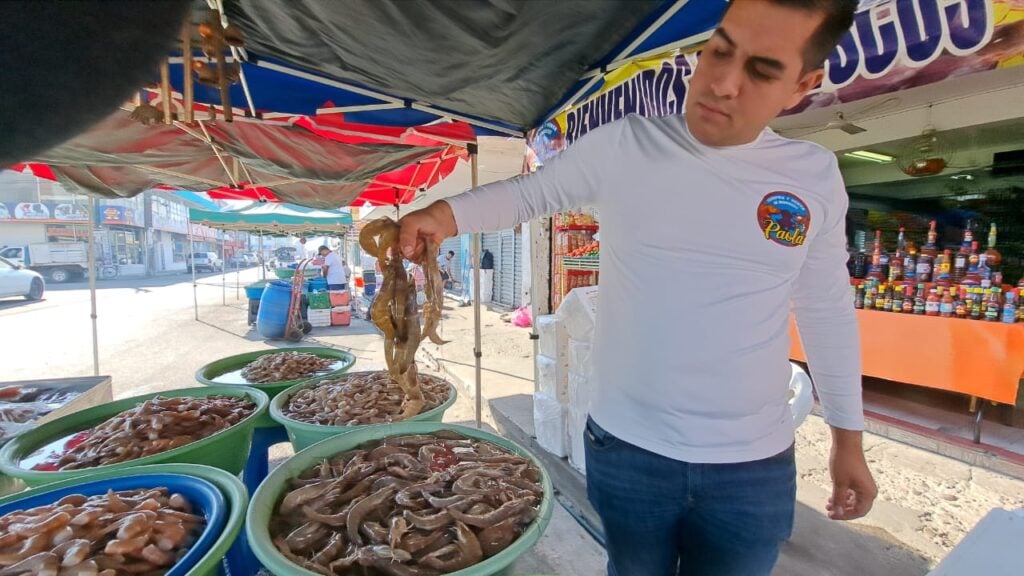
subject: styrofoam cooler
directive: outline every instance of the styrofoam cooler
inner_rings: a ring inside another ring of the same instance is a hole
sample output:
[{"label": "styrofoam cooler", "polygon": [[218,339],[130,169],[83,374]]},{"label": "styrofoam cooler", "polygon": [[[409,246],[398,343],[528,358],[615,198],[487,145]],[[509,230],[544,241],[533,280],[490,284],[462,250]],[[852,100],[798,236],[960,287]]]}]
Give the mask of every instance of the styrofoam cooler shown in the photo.
[{"label": "styrofoam cooler", "polygon": [[351,306],[345,305],[347,306],[337,306],[331,309],[330,317],[331,325],[336,326],[348,326],[351,322]]},{"label": "styrofoam cooler", "polygon": [[591,403],[592,394],[591,383],[588,375],[570,371],[568,386],[569,402],[568,400],[567,434],[569,438],[569,460],[571,465],[582,473],[585,473],[584,430]]},{"label": "styrofoam cooler", "polygon": [[580,375],[586,377],[590,375],[592,371],[592,363],[591,344],[588,342],[583,342],[576,340],[570,340],[568,343],[568,361],[569,371]]},{"label": "styrofoam cooler", "polygon": [[332,307],[342,307],[350,305],[350,292],[347,290],[331,290],[329,292],[330,302]]},{"label": "styrofoam cooler", "polygon": [[598,297],[599,291],[597,286],[575,288],[563,299],[556,312],[556,316],[563,322],[569,338],[585,342],[589,342],[592,338],[598,311]]},{"label": "styrofoam cooler", "polygon": [[586,474],[585,451],[585,428],[588,412],[585,410],[578,410],[575,406],[570,406],[567,411],[567,434],[569,438],[568,455],[568,459],[571,466],[582,474]]},{"label": "styrofoam cooler", "polygon": [[544,315],[538,316],[535,323],[539,340],[539,354],[552,358],[568,359],[568,343],[569,339],[563,322],[555,315]]},{"label": "styrofoam cooler", "polygon": [[568,414],[566,406],[556,398],[539,392],[534,395],[533,403],[534,419],[534,427],[537,441],[541,448],[558,457],[564,457],[568,455],[567,418]]},{"label": "styrofoam cooler", "polygon": [[307,308],[307,321],[314,327],[327,327],[331,326],[331,321],[332,309],[321,309]]},{"label": "styrofoam cooler", "polygon": [[559,400],[563,404],[568,403],[568,378],[569,366],[567,360],[549,357],[544,355],[537,355],[536,360],[538,371],[538,392]]}]

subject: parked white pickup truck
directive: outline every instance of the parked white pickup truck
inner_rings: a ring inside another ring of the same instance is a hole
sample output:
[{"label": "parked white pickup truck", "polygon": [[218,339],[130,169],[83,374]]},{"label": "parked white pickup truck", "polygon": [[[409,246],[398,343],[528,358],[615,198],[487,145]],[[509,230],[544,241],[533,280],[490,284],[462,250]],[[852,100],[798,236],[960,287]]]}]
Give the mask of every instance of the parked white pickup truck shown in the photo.
[{"label": "parked white pickup truck", "polygon": [[71,243],[59,242],[30,244],[26,246],[11,246],[0,249],[0,256],[12,262],[23,266],[37,272],[55,283],[61,283],[84,277],[88,269],[88,244],[80,242]]}]

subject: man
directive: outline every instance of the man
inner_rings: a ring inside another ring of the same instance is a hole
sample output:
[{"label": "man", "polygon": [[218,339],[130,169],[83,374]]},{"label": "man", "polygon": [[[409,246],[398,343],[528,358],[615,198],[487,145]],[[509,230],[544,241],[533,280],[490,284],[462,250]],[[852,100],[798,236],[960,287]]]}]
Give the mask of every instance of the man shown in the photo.
[{"label": "man", "polygon": [[585,439],[589,497],[600,515],[606,532],[610,574],[619,576],[710,575],[768,575],[783,543],[791,534],[795,499],[794,429],[787,405],[789,374],[787,325],[791,309],[795,314],[833,441],[830,469],[835,489],[825,508],[831,519],[848,520],[866,515],[878,493],[863,454],[859,340],[845,266],[846,193],[834,154],[813,144],[784,139],[765,127],[783,110],[797,104],[823,78],[823,60],[852,24],[856,0],[734,0],[705,48],[690,83],[684,116],[657,118],[628,117],[593,130],[536,174],[485,186],[405,216],[399,242],[407,257],[422,253],[425,237],[437,242],[458,233],[503,229],[546,213],[596,205],[602,213],[601,301],[594,341],[593,398]]},{"label": "man", "polygon": [[322,267],[322,276],[327,280],[328,290],[342,290],[346,289],[350,272],[347,266],[336,252],[331,251],[325,244],[318,248],[318,254],[324,259],[324,263]]},{"label": "man", "polygon": [[437,258],[438,266],[445,289],[452,289],[452,279],[451,262],[455,255],[454,251],[450,250],[445,254],[439,254]]}]

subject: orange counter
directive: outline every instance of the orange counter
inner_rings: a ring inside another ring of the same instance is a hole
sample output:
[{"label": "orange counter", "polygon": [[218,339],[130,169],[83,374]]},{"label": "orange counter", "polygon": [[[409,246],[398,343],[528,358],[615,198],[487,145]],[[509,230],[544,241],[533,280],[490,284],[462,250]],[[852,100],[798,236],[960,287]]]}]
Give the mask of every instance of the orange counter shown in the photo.
[{"label": "orange counter", "polygon": [[[1024,324],[1012,324],[857,310],[861,333],[863,374],[869,376],[965,394],[1007,404],[1016,404],[1018,389],[1024,376]],[[792,341],[791,359],[807,362],[794,322],[791,316],[790,333]]]}]

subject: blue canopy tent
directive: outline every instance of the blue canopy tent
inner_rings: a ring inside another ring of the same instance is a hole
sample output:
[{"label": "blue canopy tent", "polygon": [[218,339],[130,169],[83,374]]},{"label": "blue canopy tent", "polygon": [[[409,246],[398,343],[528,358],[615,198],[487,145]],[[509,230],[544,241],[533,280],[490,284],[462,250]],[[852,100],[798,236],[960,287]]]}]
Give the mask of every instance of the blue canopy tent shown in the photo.
[{"label": "blue canopy tent", "polygon": [[[577,103],[598,88],[603,77],[629,61],[702,42],[727,6],[726,0],[577,0],[495,3],[378,1],[325,3],[315,0],[282,3],[271,0],[208,0],[211,7],[223,10],[222,23],[238,26],[244,34],[245,46],[232,48],[228,62],[240,62],[239,80],[227,90],[234,113],[267,117],[342,113],[347,122],[411,127],[445,119],[462,120],[474,126],[478,135],[524,135],[565,107]],[[185,56],[180,52],[170,58],[170,86],[181,95],[185,90]],[[194,84],[193,102],[220,107],[222,94],[216,86]],[[192,61],[209,61],[192,43]]]}]

